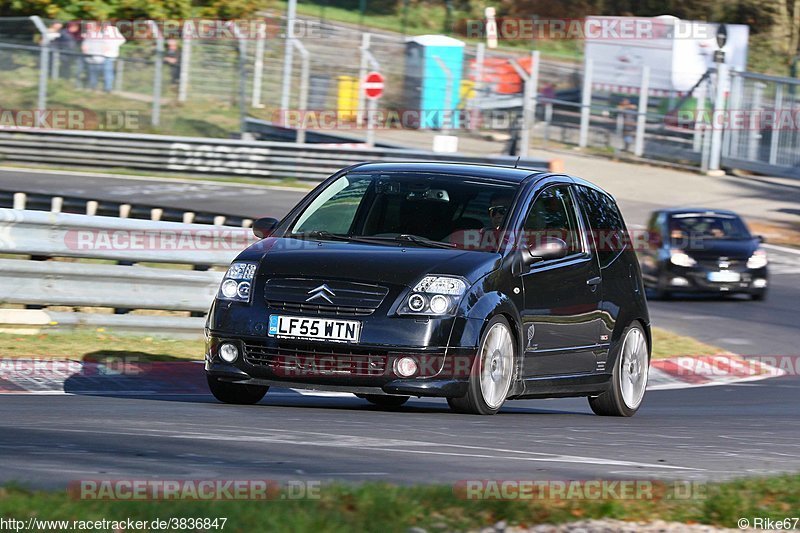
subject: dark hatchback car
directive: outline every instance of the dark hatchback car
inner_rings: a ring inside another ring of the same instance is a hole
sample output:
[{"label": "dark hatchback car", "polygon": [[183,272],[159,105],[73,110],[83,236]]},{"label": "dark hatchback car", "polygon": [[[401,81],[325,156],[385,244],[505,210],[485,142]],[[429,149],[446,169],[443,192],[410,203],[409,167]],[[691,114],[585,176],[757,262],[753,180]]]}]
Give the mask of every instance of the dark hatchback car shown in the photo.
[{"label": "dark hatchback car", "polygon": [[256,403],[273,386],[350,392],[380,406],[399,406],[411,397],[445,397],[456,412],[495,414],[507,399],[586,396],[597,415],[632,416],[641,404],[647,383],[651,343],[648,312],[638,263],[615,200],[599,188],[579,178],[514,168],[440,163],[366,163],[343,169],[318,186],[281,221],[259,219],[253,229],[262,238],[240,254],[228,270],[208,316],[205,366],[210,389],[216,398],[227,403]]},{"label": "dark hatchback car", "polygon": [[656,298],[667,298],[677,292],[712,293],[742,293],[751,295],[752,299],[762,300],[766,297],[768,285],[768,260],[766,252],[761,245],[764,239],[751,234],[743,220],[735,213],[725,210],[685,208],[674,208],[652,212],[647,229],[649,244],[639,255],[645,285],[653,291]]}]

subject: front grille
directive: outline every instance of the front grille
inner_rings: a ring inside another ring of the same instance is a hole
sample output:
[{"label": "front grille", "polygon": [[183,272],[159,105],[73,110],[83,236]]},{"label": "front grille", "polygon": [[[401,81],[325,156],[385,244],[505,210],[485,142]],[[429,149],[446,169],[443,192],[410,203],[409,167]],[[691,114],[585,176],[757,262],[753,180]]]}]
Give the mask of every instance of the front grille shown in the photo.
[{"label": "front grille", "polygon": [[[388,292],[388,288],[377,285],[344,281],[329,281],[316,279],[296,278],[274,278],[267,281],[265,285],[265,299],[268,305],[275,309],[289,312],[309,314],[325,314],[341,316],[354,316],[371,314],[380,306]],[[315,293],[314,291],[324,285],[326,289],[320,292],[328,298],[318,297],[308,301]]]},{"label": "front grille", "polygon": [[279,302],[268,300],[268,304],[274,309],[291,313],[316,314],[323,314],[341,316],[359,316],[372,314],[374,309],[359,307],[347,307],[327,305],[319,305],[307,303],[301,303]]},{"label": "front grille", "polygon": [[[697,262],[702,267],[711,270],[721,270],[720,261],[717,257],[713,259],[702,259]],[[725,269],[733,270],[738,269],[746,265],[746,260],[736,259],[730,259],[724,262],[726,262],[728,266]]]},{"label": "front grille", "polygon": [[255,366],[266,367],[276,374],[289,377],[334,376],[340,375],[355,376],[380,376],[386,373],[389,356],[387,351],[352,348],[347,346],[331,347],[311,344],[286,346],[268,346],[252,341],[244,344],[244,358],[246,363]]}]

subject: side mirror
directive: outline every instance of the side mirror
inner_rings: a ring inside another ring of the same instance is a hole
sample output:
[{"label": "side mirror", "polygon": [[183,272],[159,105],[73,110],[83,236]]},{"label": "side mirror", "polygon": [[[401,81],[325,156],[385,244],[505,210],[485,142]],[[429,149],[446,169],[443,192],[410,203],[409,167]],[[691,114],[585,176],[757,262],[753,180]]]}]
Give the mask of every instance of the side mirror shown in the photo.
[{"label": "side mirror", "polygon": [[255,236],[261,239],[268,237],[272,232],[273,229],[277,226],[279,221],[277,219],[269,217],[264,217],[255,220],[253,224],[252,230]]},{"label": "side mirror", "polygon": [[569,248],[566,242],[562,239],[554,237],[545,237],[541,242],[537,243],[535,247],[528,248],[527,252],[523,252],[523,260],[527,265],[542,261],[558,259],[565,257],[568,253]]},{"label": "side mirror", "polygon": [[756,235],[755,237],[759,242],[760,243],[764,243],[766,242],[766,238],[762,235]]}]

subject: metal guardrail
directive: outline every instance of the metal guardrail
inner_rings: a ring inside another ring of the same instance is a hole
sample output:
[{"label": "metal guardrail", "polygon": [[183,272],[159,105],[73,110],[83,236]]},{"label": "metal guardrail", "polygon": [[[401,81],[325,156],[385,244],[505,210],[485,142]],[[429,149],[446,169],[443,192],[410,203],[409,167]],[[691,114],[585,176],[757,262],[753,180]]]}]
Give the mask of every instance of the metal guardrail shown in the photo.
[{"label": "metal guardrail", "polygon": [[190,311],[201,312],[207,311],[221,281],[223,273],[210,271],[203,272],[174,270],[162,268],[48,261],[28,261],[13,259],[0,259],[0,274],[4,281],[0,289],[0,302],[55,306],[77,306]]},{"label": "metal guardrail", "polygon": [[[0,253],[21,258],[0,258],[0,304],[22,304],[28,306],[99,307],[125,311],[133,309],[188,311],[195,316],[155,316],[101,313],[69,313],[38,309],[0,309],[0,324],[41,328],[90,326],[151,334],[162,333],[196,336],[202,334],[203,319],[199,316],[208,310],[224,273],[207,269],[211,266],[227,266],[240,250],[255,240],[250,229],[240,228],[22,210],[0,209]],[[134,263],[177,264],[194,265],[194,270],[138,265]],[[77,258],[93,260],[89,262],[41,260],[51,258]]]},{"label": "metal guardrail", "polygon": [[[30,129],[0,129],[0,161],[82,166],[108,169],[123,167],[127,169],[267,178],[294,178],[307,181],[320,181],[345,166],[364,161],[444,161],[506,165],[513,166],[518,158],[507,156],[470,156],[411,150],[267,142],[86,131]],[[551,169],[551,160],[525,158],[518,163],[520,167],[547,170]]]},{"label": "metal guardrail", "polygon": [[0,209],[0,253],[53,257],[67,257],[139,262],[167,263],[212,266],[227,266],[236,254],[254,241],[255,237],[250,229],[198,224],[190,224],[109,217],[8,209]]}]

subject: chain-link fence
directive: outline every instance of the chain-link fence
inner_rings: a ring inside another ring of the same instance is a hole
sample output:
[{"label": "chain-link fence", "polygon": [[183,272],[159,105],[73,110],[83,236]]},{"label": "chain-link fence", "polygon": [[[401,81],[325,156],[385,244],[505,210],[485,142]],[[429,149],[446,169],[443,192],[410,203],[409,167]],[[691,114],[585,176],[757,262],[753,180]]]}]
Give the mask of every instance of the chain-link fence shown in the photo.
[{"label": "chain-link fence", "polygon": [[[445,36],[404,37],[397,33],[374,31],[367,34],[356,27],[299,17],[289,40],[284,17],[266,17],[249,27],[218,21],[219,32],[199,33],[195,30],[204,21],[184,21],[171,34],[153,21],[152,30],[125,41],[110,72],[91,69],[77,33],[72,40],[64,36],[71,24],[33,17],[0,19],[0,108],[90,107],[93,103],[139,109],[150,132],[183,133],[169,129],[179,123],[200,123],[209,115],[201,134],[224,136],[247,129],[261,139],[363,142],[368,124],[378,128],[432,129],[455,135],[493,132],[496,139],[508,139],[506,152],[525,154],[525,146],[573,145],[702,167],[708,160],[716,75],[710,70],[688,91],[661,90],[675,74],[674,67],[653,68],[631,65],[623,83],[606,83],[616,77],[619,63],[540,60],[524,50],[487,50],[480,44],[462,43]],[[793,169],[800,161],[796,149],[799,129],[769,125],[763,116],[792,114],[798,106],[798,82],[788,79],[733,72],[727,98],[727,114],[746,113],[749,125],[725,127],[722,158],[733,163],[749,163],[753,169]],[[371,113],[362,82],[368,71],[379,71],[385,80],[382,96]],[[157,128],[162,109],[174,119],[168,126]],[[311,139],[296,134],[294,129],[328,133]],[[214,129],[207,125],[221,115],[229,123]],[[109,88],[113,101],[88,90]],[[319,114],[332,114],[336,119],[324,123]],[[104,85],[106,74],[114,79],[110,86]]]},{"label": "chain-link fence", "polygon": [[738,167],[760,172],[767,172],[793,176],[800,176],[800,87],[800,81],[750,73],[733,73],[731,78],[729,103],[724,116],[725,133],[723,141],[723,160]]}]

